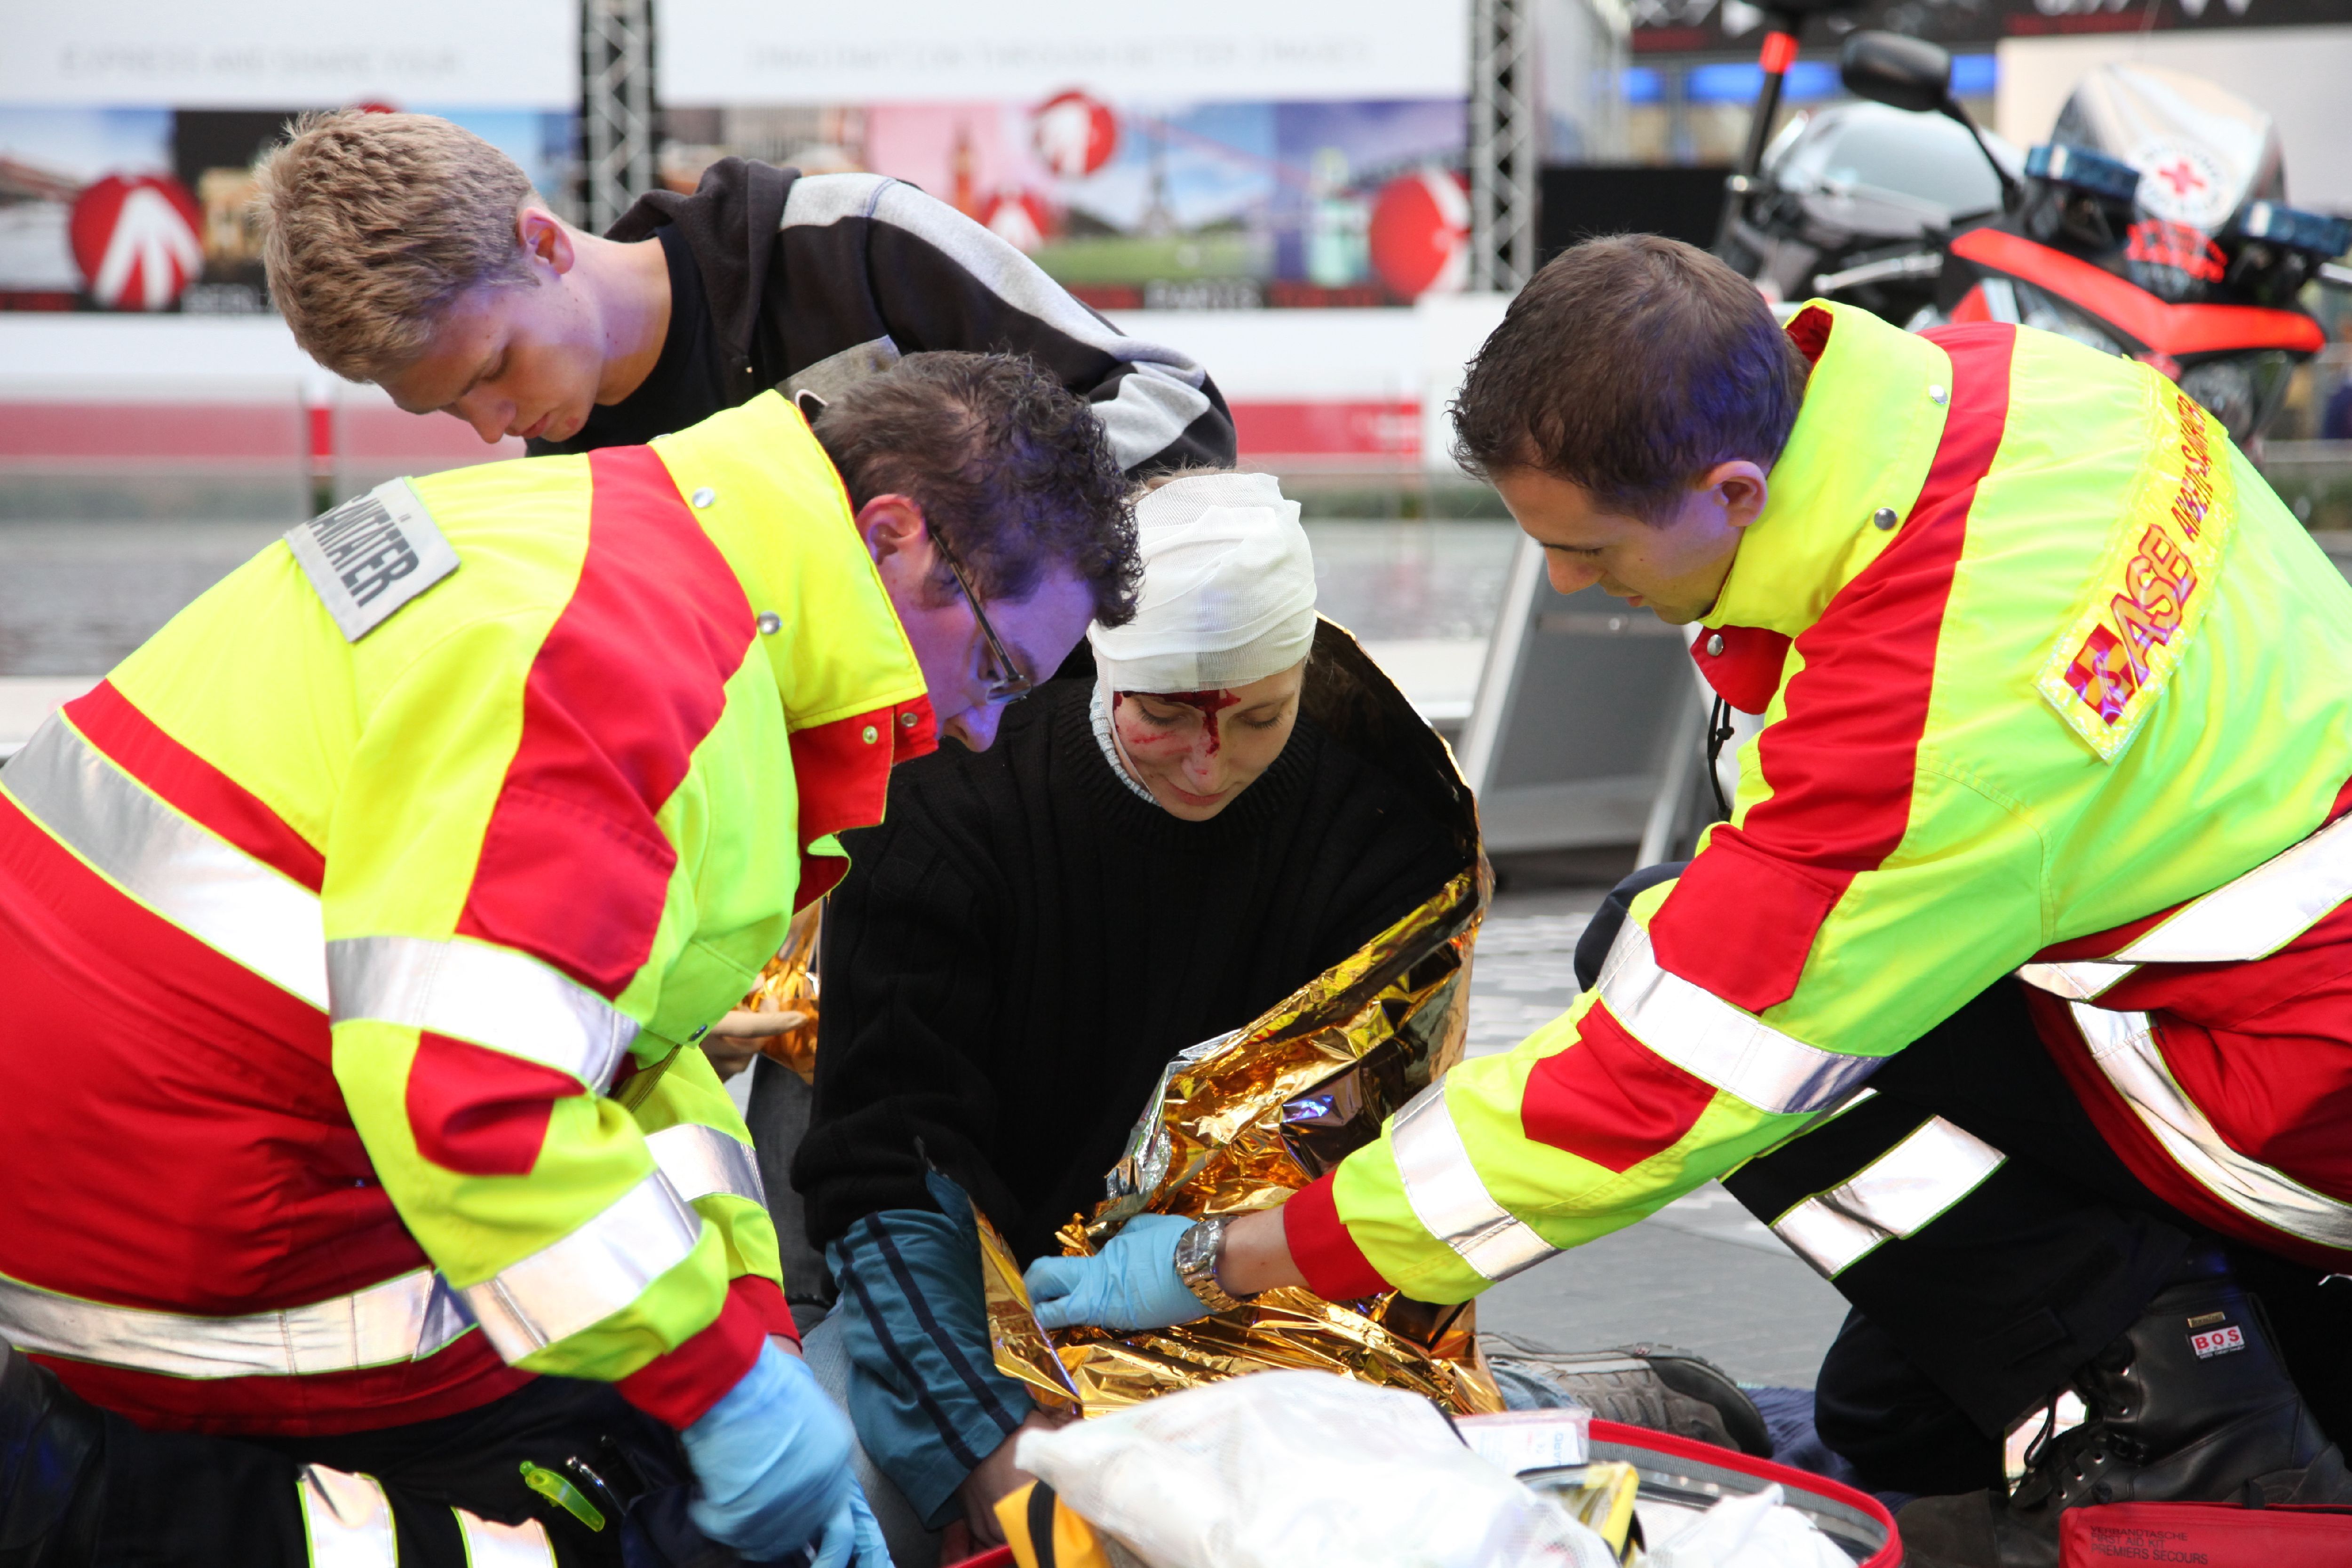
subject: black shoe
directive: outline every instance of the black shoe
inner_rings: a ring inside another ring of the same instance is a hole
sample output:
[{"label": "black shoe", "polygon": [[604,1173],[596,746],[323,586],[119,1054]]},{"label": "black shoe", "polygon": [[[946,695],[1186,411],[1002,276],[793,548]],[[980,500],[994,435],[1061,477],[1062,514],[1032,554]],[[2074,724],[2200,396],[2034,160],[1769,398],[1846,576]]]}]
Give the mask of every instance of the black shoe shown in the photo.
[{"label": "black shoe", "polygon": [[1905,1507],[1898,1519],[1907,1552],[1950,1568],[2052,1568],[2058,1562],[2059,1517],[2068,1507],[2132,1500],[2228,1500],[2259,1492],[2265,1501],[2330,1500],[2347,1489],[2341,1456],[2327,1440],[2284,1368],[2259,1301],[2238,1287],[2217,1252],[2203,1252],[2154,1300],[2132,1328],[2076,1372],[2072,1383],[2088,1412],[2082,1426],[2035,1445],[2024,1476],[2007,1498],[1995,1491],[1921,1500]]},{"label": "black shoe", "polygon": [[1488,1331],[1478,1335],[1481,1349],[1509,1399],[1516,1392],[1530,1405],[1559,1404],[1556,1394],[1585,1406],[1600,1418],[1669,1433],[1766,1458],[1772,1453],[1769,1429],[1753,1402],[1728,1374],[1698,1355],[1676,1348],[1642,1344],[1590,1352],[1557,1352],[1505,1333]]},{"label": "black shoe", "polygon": [[66,1389],[54,1375],[0,1342],[0,1568],[86,1568],[95,1561],[97,1530],[102,1512],[102,1415]]}]

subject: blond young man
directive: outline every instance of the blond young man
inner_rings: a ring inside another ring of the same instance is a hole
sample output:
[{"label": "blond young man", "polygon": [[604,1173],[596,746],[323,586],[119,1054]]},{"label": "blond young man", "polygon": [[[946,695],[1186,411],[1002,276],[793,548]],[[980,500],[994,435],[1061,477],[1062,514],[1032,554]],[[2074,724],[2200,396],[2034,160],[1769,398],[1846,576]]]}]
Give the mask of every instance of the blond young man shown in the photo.
[{"label": "blond young man", "polygon": [[1132,474],[1234,460],[1234,426],[1222,397],[1201,366],[1173,351],[1125,337],[994,234],[907,183],[868,174],[808,175],[730,157],[710,167],[695,194],[650,193],[600,237],[562,221],[512,161],[472,133],[432,115],[338,112],[304,116],[259,168],[266,263],[272,297],[305,351],[339,375],[381,384],[404,409],[456,415],[489,442],[519,435],[535,455],[646,443],[772,388],[826,396],[914,352],[946,350],[1022,353],[1097,410],[1120,467]]}]

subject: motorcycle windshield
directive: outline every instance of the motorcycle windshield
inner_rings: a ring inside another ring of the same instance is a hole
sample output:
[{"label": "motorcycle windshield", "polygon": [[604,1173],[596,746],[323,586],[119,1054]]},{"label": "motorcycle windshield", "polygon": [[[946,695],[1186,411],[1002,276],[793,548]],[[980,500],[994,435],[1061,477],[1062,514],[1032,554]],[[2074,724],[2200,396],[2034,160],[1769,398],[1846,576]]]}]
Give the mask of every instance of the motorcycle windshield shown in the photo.
[{"label": "motorcycle windshield", "polygon": [[2098,67],[2079,84],[2059,117],[2053,140],[2118,158],[2141,172],[2135,203],[2141,217],[2217,235],[2250,199],[2284,200],[2281,141],[2272,115],[2211,83],[2189,75],[2152,66],[2118,64]]}]

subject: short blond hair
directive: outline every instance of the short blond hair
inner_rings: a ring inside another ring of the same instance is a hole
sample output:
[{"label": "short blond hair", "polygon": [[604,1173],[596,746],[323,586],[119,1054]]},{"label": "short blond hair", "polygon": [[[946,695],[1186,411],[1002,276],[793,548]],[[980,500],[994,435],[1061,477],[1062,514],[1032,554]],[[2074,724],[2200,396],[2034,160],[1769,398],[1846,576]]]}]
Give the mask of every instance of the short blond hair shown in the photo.
[{"label": "short blond hair", "polygon": [[446,121],[430,115],[340,110],[305,114],[292,123],[289,141],[268,153],[255,170],[264,260],[271,297],[302,348],[325,367],[353,380],[372,380],[404,368],[423,353],[443,308],[457,295],[482,283],[529,281],[530,274],[516,229],[517,214],[535,192],[522,168],[482,139]]}]

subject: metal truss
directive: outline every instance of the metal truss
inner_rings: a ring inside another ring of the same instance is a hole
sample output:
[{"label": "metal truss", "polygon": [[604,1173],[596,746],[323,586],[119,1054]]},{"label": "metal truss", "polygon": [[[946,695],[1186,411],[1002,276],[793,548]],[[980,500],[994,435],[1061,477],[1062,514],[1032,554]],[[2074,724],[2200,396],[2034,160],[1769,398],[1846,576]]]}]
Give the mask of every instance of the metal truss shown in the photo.
[{"label": "metal truss", "polygon": [[1468,159],[1470,180],[1471,230],[1468,286],[1472,290],[1514,291],[1534,273],[1537,253],[1540,119],[1534,54],[1534,0],[1472,0],[1471,83]]},{"label": "metal truss", "polygon": [[652,185],[655,178],[655,121],[653,98],[653,0],[583,0],[583,125],[585,152],[585,227],[600,234]]}]

